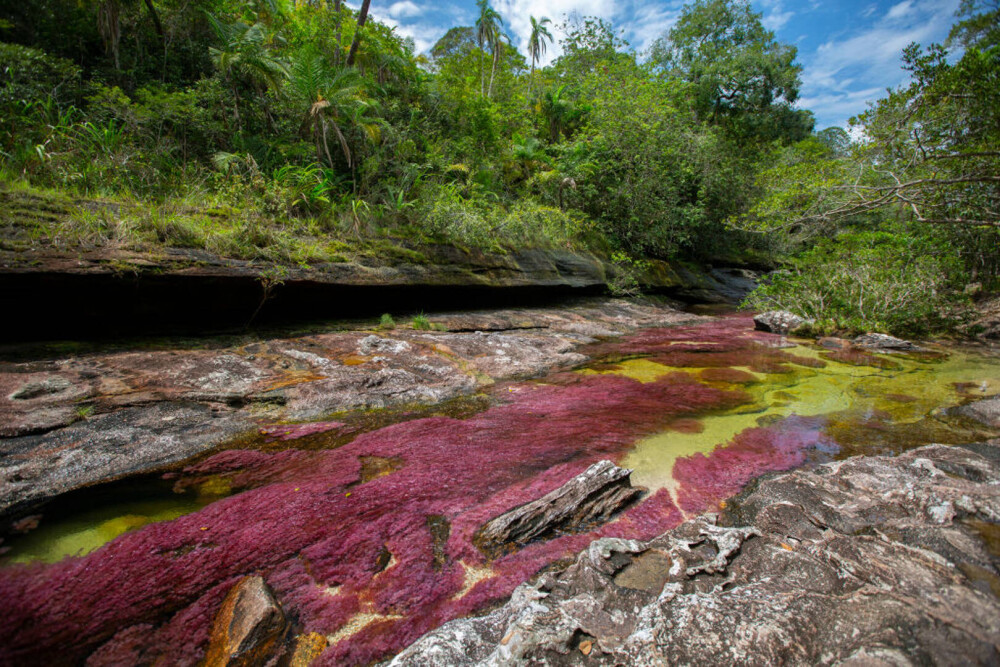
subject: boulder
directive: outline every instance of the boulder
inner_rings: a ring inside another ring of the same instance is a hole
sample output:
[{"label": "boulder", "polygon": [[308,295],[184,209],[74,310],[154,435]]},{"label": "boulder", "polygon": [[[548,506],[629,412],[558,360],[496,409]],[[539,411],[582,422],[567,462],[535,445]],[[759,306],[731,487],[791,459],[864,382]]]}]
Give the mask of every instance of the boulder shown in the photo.
[{"label": "boulder", "polygon": [[695,518],[649,542],[605,538],[593,542],[567,569],[548,572],[515,590],[509,602],[484,616],[455,620],[424,636],[396,657],[391,665],[551,664],[628,665],[697,664],[986,664],[996,662],[1000,643],[1000,608],[996,571],[1000,558],[988,545],[1000,515],[1000,443],[996,441],[967,447],[927,446],[896,457],[860,457],[765,478],[728,503],[726,513]]},{"label": "boulder", "polygon": [[994,396],[952,409],[951,413],[968,418],[994,428],[1000,428],[1000,396]]},{"label": "boulder", "polygon": [[270,588],[261,576],[247,576],[230,590],[215,617],[209,646],[204,663],[204,667],[246,667],[265,664],[277,651],[288,627],[286,619]]},{"label": "boulder", "polygon": [[924,349],[908,341],[888,335],[877,333],[869,333],[856,337],[852,342],[856,346],[875,351],[886,351],[890,352],[903,351],[921,351]]},{"label": "boulder", "polygon": [[811,321],[794,314],[787,311],[768,311],[770,312],[760,313],[754,317],[755,330],[778,334],[788,334],[803,325],[811,322]]},{"label": "boulder", "polygon": [[555,531],[567,532],[604,522],[612,515],[627,506],[645,491],[640,487],[632,487],[630,479],[631,470],[621,468],[604,459],[592,465],[585,471],[545,496],[515,508],[493,519],[480,528],[473,540],[488,557],[497,557],[510,548],[552,535]]}]

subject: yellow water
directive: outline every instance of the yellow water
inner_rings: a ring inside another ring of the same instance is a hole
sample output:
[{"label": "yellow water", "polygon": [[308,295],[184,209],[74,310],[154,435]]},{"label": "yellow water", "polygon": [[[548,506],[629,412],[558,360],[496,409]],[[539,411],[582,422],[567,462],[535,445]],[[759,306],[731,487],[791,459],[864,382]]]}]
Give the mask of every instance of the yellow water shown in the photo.
[{"label": "yellow water", "polygon": [[155,522],[171,520],[200,509],[225,494],[229,490],[210,483],[200,489],[182,494],[170,492],[168,487],[155,481],[142,488],[134,483],[106,489],[97,498],[87,497],[88,508],[78,513],[71,506],[64,511],[56,507],[55,516],[45,515],[37,528],[15,540],[12,551],[4,559],[4,564],[35,562],[55,562],[69,556],[77,556],[87,554],[122,534]]},{"label": "yellow water", "polygon": [[[755,377],[758,382],[738,384],[706,381],[699,375],[704,368],[666,366],[647,359],[635,359],[622,362],[615,367],[597,370],[585,369],[581,373],[613,373],[648,383],[670,373],[685,372],[704,384],[745,391],[752,397],[753,403],[699,418],[702,430],[696,433],[667,430],[641,440],[620,464],[633,470],[632,482],[653,489],[674,489],[673,468],[676,460],[699,452],[706,453],[730,441],[743,430],[771,423],[781,417],[827,415],[832,426],[842,426],[849,421],[864,422],[874,417],[893,425],[919,422],[941,408],[957,404],[970,396],[1000,393],[1000,359],[972,352],[954,352],[941,359],[932,360],[903,355],[888,356],[899,369],[885,369],[841,363],[823,357],[824,350],[812,344],[802,344],[784,351],[797,357],[825,361],[827,367],[817,368],[794,365],[792,373],[756,373],[745,367],[735,367]],[[959,391],[957,382],[967,385]]]}]

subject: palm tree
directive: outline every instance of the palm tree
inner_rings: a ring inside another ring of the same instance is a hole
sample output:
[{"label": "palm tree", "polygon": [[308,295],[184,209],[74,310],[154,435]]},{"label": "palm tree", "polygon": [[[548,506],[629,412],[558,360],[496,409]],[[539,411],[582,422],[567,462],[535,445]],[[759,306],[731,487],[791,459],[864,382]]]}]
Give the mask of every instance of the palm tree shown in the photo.
[{"label": "palm tree", "polygon": [[495,75],[497,66],[503,52],[505,42],[510,43],[509,37],[502,32],[498,32],[497,37],[491,46],[492,54],[492,64],[490,81],[487,91],[487,99],[491,98]]},{"label": "palm tree", "polygon": [[[263,24],[257,23],[250,25],[240,22],[229,24],[221,22],[213,16],[209,15],[210,22],[221,43],[220,47],[210,47],[209,51],[213,61],[230,85],[234,98],[234,115],[237,125],[241,124],[239,108],[239,83],[248,81],[262,98],[266,88],[278,88],[288,75],[287,64],[272,54],[269,48],[274,38]],[[271,115],[265,103],[264,109],[270,123]]]},{"label": "palm tree", "polygon": [[541,102],[541,111],[548,122],[550,143],[556,144],[562,135],[568,138],[571,134],[580,124],[589,110],[588,106],[575,104],[566,94],[566,84],[554,90],[547,91]]},{"label": "palm tree", "polygon": [[531,78],[529,84],[529,94],[534,81],[534,74],[536,63],[546,51],[546,40],[553,42],[553,36],[546,26],[551,23],[551,19],[544,17],[537,21],[532,15],[530,18],[532,28],[527,47],[528,53],[531,60]]},{"label": "palm tree", "polygon": [[311,48],[301,51],[293,61],[288,84],[288,90],[293,100],[301,104],[304,111],[303,127],[309,127],[316,147],[317,162],[334,167],[334,161],[329,146],[329,137],[331,133],[335,136],[348,167],[353,170],[355,162],[345,133],[352,126],[357,128],[371,140],[376,140],[381,132],[378,121],[366,115],[375,107],[364,97],[363,78],[354,68],[331,68],[320,53]]},{"label": "palm tree", "polygon": [[481,51],[480,58],[481,82],[481,96],[485,96],[485,71],[482,58],[487,46],[493,51],[494,72],[497,59],[497,51],[502,34],[500,28],[504,22],[498,13],[493,9],[488,0],[476,0],[480,13],[475,23],[477,43]]},{"label": "palm tree", "polygon": [[356,29],[346,63],[348,67],[353,65],[360,43],[362,32],[367,18],[371,0],[362,0],[362,4],[359,13]]}]

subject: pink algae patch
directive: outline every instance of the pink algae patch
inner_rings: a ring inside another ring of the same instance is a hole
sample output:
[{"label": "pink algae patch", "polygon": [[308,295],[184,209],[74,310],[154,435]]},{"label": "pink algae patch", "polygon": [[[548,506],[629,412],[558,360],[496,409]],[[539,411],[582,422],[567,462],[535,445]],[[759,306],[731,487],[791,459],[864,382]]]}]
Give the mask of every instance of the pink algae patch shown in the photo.
[{"label": "pink algae patch", "polygon": [[679,483],[678,502],[682,510],[689,513],[698,513],[709,509],[720,500],[739,492],[746,483],[765,472],[786,470],[803,465],[812,450],[818,447],[832,447],[821,432],[826,420],[816,417],[788,417],[770,426],[745,430],[736,435],[730,442],[719,446],[708,455],[699,453],[677,460],[673,472],[674,479]]},{"label": "pink algae patch", "polygon": [[[697,511],[736,491],[755,474],[801,464],[819,429],[790,419],[769,428],[748,430],[708,456],[698,455],[676,461],[680,510],[665,491],[653,494],[597,530],[533,543],[488,565],[470,539],[483,522],[556,488],[600,458],[620,459],[638,439],[665,429],[700,429],[696,416],[749,402],[747,395],[701,384],[685,373],[673,373],[648,384],[612,375],[555,374],[544,384],[524,384],[504,395],[509,402],[464,420],[440,417],[413,420],[368,433],[335,450],[225,451],[190,468],[189,474],[226,475],[233,489],[247,489],[186,516],[123,535],[91,554],[48,565],[14,566],[0,570],[0,598],[9,602],[0,620],[0,664],[77,662],[88,656],[92,665],[134,663],[194,664],[202,657],[212,619],[227,590],[245,573],[262,573],[300,631],[333,635],[358,613],[377,614],[383,618],[327,648],[318,664],[366,664],[393,654],[433,627],[502,599],[545,564],[574,554],[599,535],[650,539],[680,522],[684,512]],[[707,325],[644,332],[619,344],[631,353],[664,353],[709,356],[769,352],[746,337],[746,318],[731,318]],[[387,474],[363,479],[363,462],[377,459],[394,462]],[[462,596],[466,565],[493,571]],[[691,341],[688,350],[669,350],[670,341]]]},{"label": "pink algae patch", "polygon": [[307,436],[330,431],[344,427],[346,424],[342,422],[329,421],[327,422],[319,422],[299,424],[278,424],[262,427],[260,430],[260,434],[268,437],[271,441],[275,440],[286,441],[293,440]]}]

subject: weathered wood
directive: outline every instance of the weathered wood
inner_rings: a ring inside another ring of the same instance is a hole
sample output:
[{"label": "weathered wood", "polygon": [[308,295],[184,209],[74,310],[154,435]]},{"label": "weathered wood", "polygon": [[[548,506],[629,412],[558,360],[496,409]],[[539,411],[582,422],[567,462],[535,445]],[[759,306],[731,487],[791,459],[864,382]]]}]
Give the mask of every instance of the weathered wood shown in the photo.
[{"label": "weathered wood", "polygon": [[476,532],[475,543],[487,556],[494,557],[531,541],[548,537],[557,532],[570,532],[608,520],[610,516],[627,506],[644,492],[644,488],[631,486],[631,470],[621,468],[609,461],[603,460],[592,465],[585,471],[543,497],[517,507],[489,521]]}]

